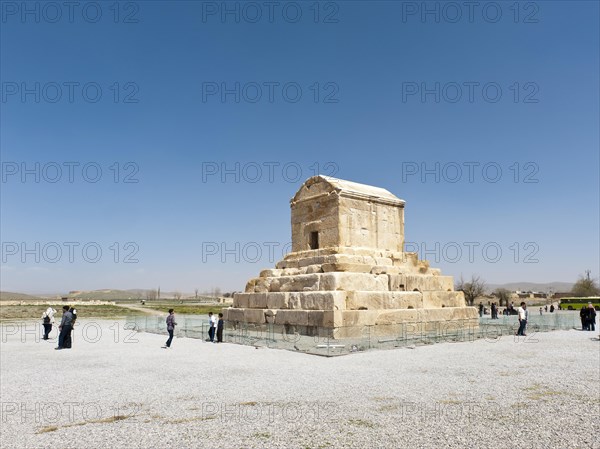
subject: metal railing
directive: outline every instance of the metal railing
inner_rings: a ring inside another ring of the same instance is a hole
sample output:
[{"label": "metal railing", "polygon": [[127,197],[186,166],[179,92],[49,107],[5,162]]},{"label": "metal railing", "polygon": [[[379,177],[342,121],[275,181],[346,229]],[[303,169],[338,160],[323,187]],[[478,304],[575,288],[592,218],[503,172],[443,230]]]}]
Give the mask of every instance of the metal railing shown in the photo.
[{"label": "metal railing", "polygon": [[[334,356],[375,349],[410,348],[420,345],[436,344],[446,342],[465,342],[483,339],[492,343],[502,336],[512,336],[517,341],[537,342],[537,334],[554,330],[580,328],[579,314],[570,312],[563,312],[540,315],[530,314],[527,329],[527,337],[515,337],[519,324],[516,316],[502,316],[493,320],[486,316],[479,319],[478,325],[471,320],[461,320],[441,322],[418,322],[384,325],[329,328],[310,327],[306,326],[301,327],[271,324],[256,324],[241,322],[225,322],[223,341],[229,343],[290,350],[317,355]],[[191,315],[177,315],[176,336],[208,340],[208,321],[205,316]],[[155,316],[131,316],[127,318],[128,326],[139,331],[162,334],[167,334],[165,317]]]}]

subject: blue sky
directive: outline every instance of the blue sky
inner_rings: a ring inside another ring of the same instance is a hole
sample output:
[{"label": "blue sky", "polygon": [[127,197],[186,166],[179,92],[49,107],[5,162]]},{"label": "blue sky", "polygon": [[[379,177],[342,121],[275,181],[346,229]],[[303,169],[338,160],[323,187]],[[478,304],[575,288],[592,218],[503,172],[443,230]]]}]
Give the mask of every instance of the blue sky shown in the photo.
[{"label": "blue sky", "polygon": [[232,13],[223,15],[222,2],[85,2],[71,12],[60,3],[18,2],[2,2],[0,73],[2,82],[1,117],[2,182],[1,189],[2,290],[34,293],[105,288],[152,288],[160,285],[162,290],[243,290],[246,281],[279,260],[290,237],[289,200],[305,179],[317,173],[383,187],[405,200],[406,242],[445,274],[469,277],[474,272],[490,283],[573,281],[588,268],[599,277],[599,8],[597,2],[488,2],[470,11],[460,2],[426,2],[426,15],[421,2],[357,1],[323,2],[278,2],[270,12],[263,2],[226,2]]}]

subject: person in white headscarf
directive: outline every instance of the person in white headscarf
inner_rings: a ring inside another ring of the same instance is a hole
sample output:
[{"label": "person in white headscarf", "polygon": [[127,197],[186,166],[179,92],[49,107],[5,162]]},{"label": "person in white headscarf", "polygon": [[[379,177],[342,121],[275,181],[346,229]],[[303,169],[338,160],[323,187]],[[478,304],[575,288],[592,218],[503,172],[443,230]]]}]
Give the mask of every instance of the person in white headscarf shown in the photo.
[{"label": "person in white headscarf", "polygon": [[56,314],[56,310],[49,306],[46,311],[43,313],[42,318],[44,330],[43,340],[49,340],[49,335],[52,329],[52,326],[55,322],[54,315]]}]

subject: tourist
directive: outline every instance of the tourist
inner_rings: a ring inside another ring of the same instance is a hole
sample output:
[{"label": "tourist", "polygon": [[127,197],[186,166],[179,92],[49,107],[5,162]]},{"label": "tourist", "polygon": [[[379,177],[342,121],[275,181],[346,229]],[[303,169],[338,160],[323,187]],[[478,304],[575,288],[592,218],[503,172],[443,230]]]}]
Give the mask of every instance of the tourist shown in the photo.
[{"label": "tourist", "polygon": [[588,326],[587,326],[589,331],[595,331],[596,312],[594,307],[592,303],[590,301],[588,304],[587,318],[588,322]]},{"label": "tourist", "polygon": [[551,304],[550,309],[550,313],[553,313],[555,309],[553,304]]},{"label": "tourist", "polygon": [[64,345],[65,348],[71,348],[72,344],[72,337],[77,318],[77,312],[75,308],[70,306],[69,311],[72,314],[71,331],[65,338]]},{"label": "tourist", "polygon": [[167,318],[166,319],[167,330],[169,335],[169,337],[166,343],[162,348],[166,349],[170,348],[174,335],[174,329],[177,324],[175,321],[175,318],[174,309],[169,309],[169,314]]},{"label": "tourist", "polygon": [[484,307],[482,303],[480,303],[479,306],[479,316],[482,317],[483,317]]},{"label": "tourist", "polygon": [[548,305],[546,305],[545,308],[545,312],[548,312]]},{"label": "tourist", "polygon": [[218,321],[216,331],[217,338],[217,342],[220,343],[222,342],[224,322],[223,317],[223,313],[219,313],[218,316]]},{"label": "tourist", "polygon": [[527,323],[528,315],[527,307],[525,302],[521,302],[521,306],[518,308],[517,312],[518,314],[519,328],[516,335],[521,336],[526,336],[525,331]]},{"label": "tourist", "polygon": [[582,328],[583,331],[587,331],[589,326],[588,325],[588,308],[584,306],[582,306],[580,310],[580,317]]},{"label": "tourist", "polygon": [[55,322],[54,316],[57,311],[51,307],[48,307],[46,311],[43,313],[42,317],[44,330],[44,334],[43,339],[45,340],[49,340],[49,335],[52,329],[52,326]]},{"label": "tourist", "polygon": [[496,319],[497,317],[497,309],[495,303],[492,303],[491,308],[491,317],[492,319]]},{"label": "tourist", "polygon": [[216,328],[216,320],[212,312],[212,311],[208,313],[209,321],[208,325],[209,325],[208,333],[209,337],[209,341],[214,343],[215,332]]},{"label": "tourist", "polygon": [[[58,346],[54,349],[60,350],[66,348],[65,344],[65,340],[70,339],[70,333],[71,335],[73,316],[69,310],[69,306],[64,305],[63,308],[63,313],[61,321],[59,328],[60,332],[58,340]],[[70,344],[68,348],[71,348]]]},{"label": "tourist", "polygon": [[540,316],[544,315],[543,314],[543,309],[541,306],[539,309]]}]

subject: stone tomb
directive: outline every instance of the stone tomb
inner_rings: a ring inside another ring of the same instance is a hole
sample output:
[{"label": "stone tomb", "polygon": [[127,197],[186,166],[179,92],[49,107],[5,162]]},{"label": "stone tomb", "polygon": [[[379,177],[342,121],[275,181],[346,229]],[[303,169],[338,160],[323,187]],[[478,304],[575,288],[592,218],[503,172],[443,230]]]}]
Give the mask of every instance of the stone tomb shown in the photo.
[{"label": "stone tomb", "polygon": [[324,176],[315,176],[305,182],[291,201],[292,251],[276,264],[276,268],[263,270],[247,283],[244,293],[234,294],[233,307],[223,310],[226,321],[259,325],[270,323],[283,326],[287,331],[310,335],[324,335],[341,338],[362,335],[366,326],[374,326],[375,335],[397,335],[406,324],[429,332],[449,327],[478,326],[478,313],[474,307],[467,307],[463,293],[454,291],[452,276],[441,276],[439,269],[430,268],[428,262],[418,260],[417,253],[404,253],[404,201],[384,189]]}]

